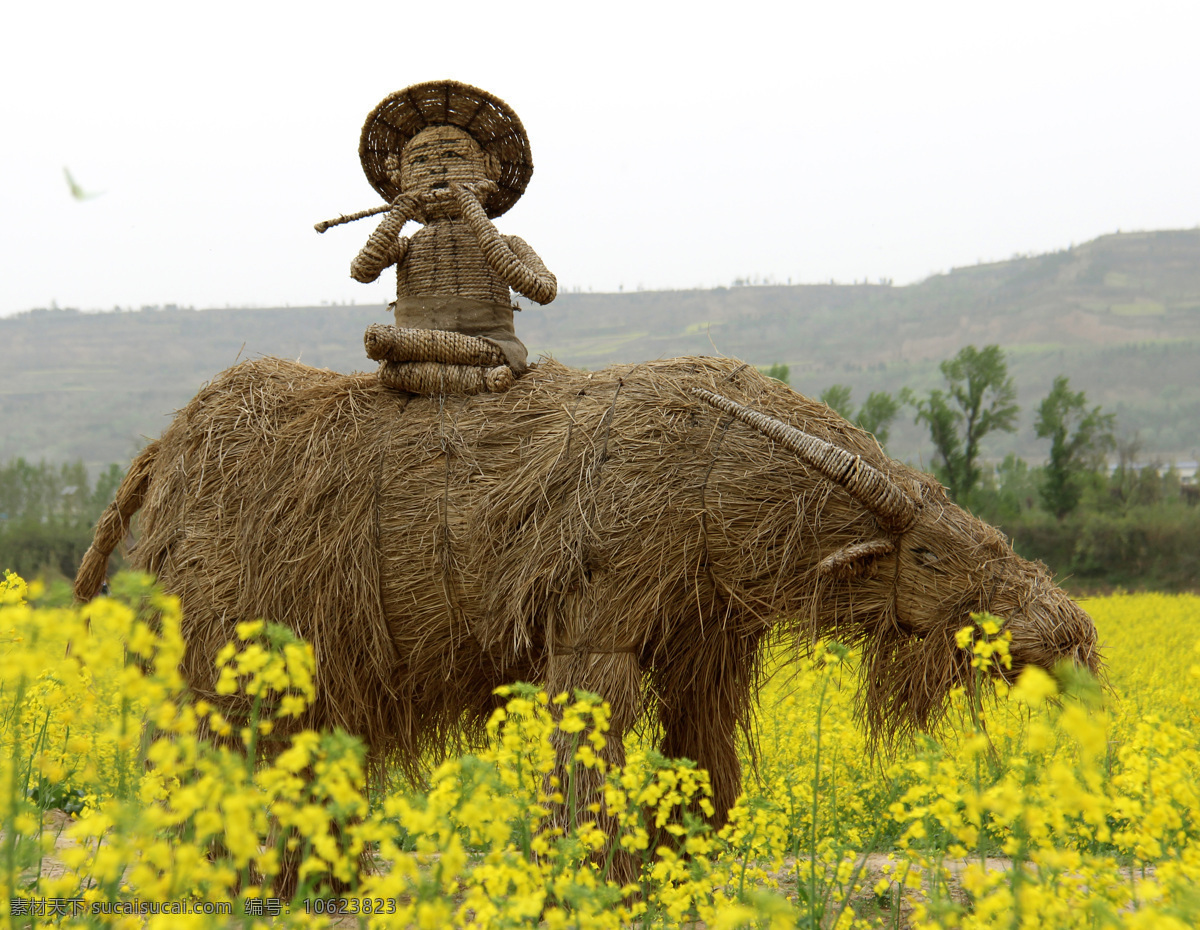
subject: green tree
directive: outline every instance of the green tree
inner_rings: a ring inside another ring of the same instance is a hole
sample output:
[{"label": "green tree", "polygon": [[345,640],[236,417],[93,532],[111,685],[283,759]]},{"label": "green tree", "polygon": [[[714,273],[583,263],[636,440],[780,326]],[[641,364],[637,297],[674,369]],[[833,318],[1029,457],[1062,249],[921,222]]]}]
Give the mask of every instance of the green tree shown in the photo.
[{"label": "green tree", "polygon": [[1162,502],[1164,495],[1164,487],[1160,472],[1161,464],[1156,460],[1143,465],[1136,473],[1136,481],[1134,486],[1133,503],[1138,506],[1151,507]]},{"label": "green tree", "polygon": [[1084,392],[1071,392],[1067,376],[1058,376],[1051,390],[1039,406],[1035,427],[1037,437],[1051,439],[1050,456],[1044,470],[1044,479],[1039,491],[1043,506],[1060,520],[1077,508],[1082,492],[1081,478],[1085,472],[1093,470],[1103,461],[1105,453],[1115,447],[1114,435],[1115,415],[1102,413],[1099,405],[1089,410]]},{"label": "green tree", "polygon": [[124,477],[124,470],[117,464],[111,463],[98,477],[92,493],[89,512],[97,519],[114,499],[117,490]]},{"label": "green tree", "polygon": [[980,442],[987,434],[999,430],[1013,433],[1019,408],[1015,402],[1016,389],[999,345],[990,345],[979,351],[974,345],[963,348],[956,357],[942,362],[940,368],[947,385],[945,390],[935,389],[923,400],[907,392],[901,397],[916,406],[917,412],[915,422],[927,424],[936,453],[935,472],[956,502],[964,502],[978,483],[981,473],[977,463]]},{"label": "green tree", "polygon": [[840,416],[847,420],[852,419],[853,409],[851,402],[852,388],[848,385],[834,384],[820,394],[819,400],[824,403]]},{"label": "green tree", "polygon": [[1143,443],[1139,432],[1135,431],[1131,436],[1127,435],[1115,440],[1114,444],[1117,457],[1117,467],[1109,477],[1108,488],[1111,499],[1116,503],[1119,510],[1124,511],[1134,504],[1135,493],[1137,488],[1139,469],[1137,462],[1142,449]]},{"label": "green tree", "polygon": [[831,386],[820,395],[819,399],[842,417],[874,435],[881,446],[886,445],[890,430],[890,425],[899,412],[901,404],[897,399],[887,392],[871,392],[856,414],[851,400],[852,388],[846,385],[836,384]]},{"label": "green tree", "polygon": [[779,381],[786,385],[789,383],[789,369],[788,365],[780,363],[775,363],[767,367],[760,367],[759,369],[765,376]]},{"label": "green tree", "polygon": [[46,572],[67,577],[72,576],[91,541],[93,528],[100,515],[111,500],[123,476],[122,468],[110,464],[92,487],[86,468],[81,461],[56,466],[43,461],[35,466],[21,457],[0,466],[0,572],[10,569],[28,577]]},{"label": "green tree", "polygon": [[1162,475],[1162,491],[1164,500],[1174,502],[1178,502],[1182,494],[1182,489],[1183,483],[1179,472],[1176,467],[1173,461],[1168,468]]},{"label": "green tree", "polygon": [[899,400],[888,392],[871,392],[859,411],[855,421],[858,426],[873,434],[881,446],[886,445],[890,432],[890,425],[899,413],[901,405]]},{"label": "green tree", "polygon": [[1000,525],[1020,519],[1022,512],[1035,508],[1039,493],[1041,469],[1031,469],[1026,462],[1014,453],[1010,453],[992,470],[984,469],[980,485],[974,493],[972,503],[977,515],[989,522]]}]

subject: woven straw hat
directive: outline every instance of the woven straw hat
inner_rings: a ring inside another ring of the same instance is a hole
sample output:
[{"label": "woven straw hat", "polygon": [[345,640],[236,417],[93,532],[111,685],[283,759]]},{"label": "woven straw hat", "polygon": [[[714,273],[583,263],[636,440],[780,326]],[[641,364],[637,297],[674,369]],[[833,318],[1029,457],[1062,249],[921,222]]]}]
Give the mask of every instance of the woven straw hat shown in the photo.
[{"label": "woven straw hat", "polygon": [[429,125],[454,125],[469,133],[485,151],[497,158],[501,166],[497,190],[489,196],[485,208],[489,217],[497,217],[509,210],[524,192],[533,171],[529,142],[522,123],[514,111],[500,99],[476,87],[448,80],[413,85],[388,96],[369,114],[362,131],[359,150],[361,163],[371,185],[390,203],[400,192],[400,188],[389,179],[384,160],[391,154],[399,155],[407,142]]}]

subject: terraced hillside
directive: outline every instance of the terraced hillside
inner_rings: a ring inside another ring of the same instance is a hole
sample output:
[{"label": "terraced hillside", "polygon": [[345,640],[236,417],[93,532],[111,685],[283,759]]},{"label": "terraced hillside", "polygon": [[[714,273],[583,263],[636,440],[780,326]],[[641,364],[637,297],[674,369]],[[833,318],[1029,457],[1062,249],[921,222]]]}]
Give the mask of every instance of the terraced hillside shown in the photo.
[{"label": "terraced hillside", "polygon": [[[592,368],[653,357],[720,352],[758,364],[787,363],[794,388],[813,395],[834,383],[849,384],[859,400],[872,390],[925,389],[938,383],[937,363],[967,344],[999,343],[1007,349],[1023,409],[1020,431],[984,449],[989,457],[1016,451],[1036,462],[1045,452],[1031,434],[1034,410],[1057,374],[1065,374],[1095,402],[1117,411],[1122,432],[1138,431],[1147,455],[1194,458],[1200,446],[1200,235],[1200,230],[1112,234],[1060,252],[962,268],[909,286],[850,285],[748,286],[709,290],[610,294],[563,294],[547,308],[525,307],[517,328],[534,355],[547,352],[565,363]],[[241,357],[272,353],[343,371],[368,368],[360,341],[367,323],[387,319],[383,305],[197,311],[170,308],[98,314],[43,309],[0,320],[5,363],[0,373],[5,428],[0,436],[0,458],[83,459],[91,465],[126,460],[203,382]],[[906,420],[893,431],[892,453],[915,461],[930,453],[921,433]]]}]

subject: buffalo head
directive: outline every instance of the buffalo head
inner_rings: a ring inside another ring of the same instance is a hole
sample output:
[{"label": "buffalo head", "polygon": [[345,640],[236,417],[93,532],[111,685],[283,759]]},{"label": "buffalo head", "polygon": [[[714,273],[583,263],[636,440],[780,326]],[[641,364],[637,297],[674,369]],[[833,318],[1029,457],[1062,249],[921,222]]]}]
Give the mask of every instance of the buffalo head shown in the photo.
[{"label": "buffalo head", "polygon": [[835,533],[817,535],[826,546],[804,571],[807,606],[795,623],[797,632],[807,636],[832,638],[861,647],[863,659],[860,711],[873,737],[889,743],[901,734],[937,724],[952,689],[972,682],[971,656],[956,642],[957,631],[972,623],[971,614],[987,612],[1000,617],[1011,636],[1011,668],[997,667],[994,674],[1012,680],[1028,664],[1052,672],[1065,661],[1099,674],[1101,667],[1095,628],[1089,616],[1054,584],[1045,566],[1018,557],[1002,533],[953,503],[935,479],[886,458],[853,452],[710,391],[694,387],[694,394],[792,451],[810,469],[848,494],[870,518],[843,522]]}]

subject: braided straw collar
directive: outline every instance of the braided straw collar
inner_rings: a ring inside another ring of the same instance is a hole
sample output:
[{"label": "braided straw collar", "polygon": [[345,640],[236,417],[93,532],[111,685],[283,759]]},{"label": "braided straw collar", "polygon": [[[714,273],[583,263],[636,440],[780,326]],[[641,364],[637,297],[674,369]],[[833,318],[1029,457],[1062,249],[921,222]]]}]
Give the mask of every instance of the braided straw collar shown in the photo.
[{"label": "braided straw collar", "polygon": [[454,125],[469,133],[484,150],[497,158],[501,166],[497,190],[489,196],[485,207],[488,216],[494,218],[508,211],[524,192],[533,171],[529,141],[519,117],[504,101],[476,87],[450,80],[442,80],[413,85],[389,95],[369,114],[362,130],[359,152],[364,171],[373,188],[390,203],[401,191],[390,179],[383,163],[389,154],[400,155],[405,144],[427,126]]}]

